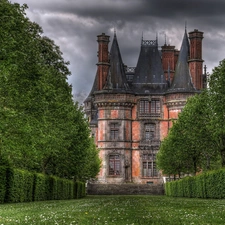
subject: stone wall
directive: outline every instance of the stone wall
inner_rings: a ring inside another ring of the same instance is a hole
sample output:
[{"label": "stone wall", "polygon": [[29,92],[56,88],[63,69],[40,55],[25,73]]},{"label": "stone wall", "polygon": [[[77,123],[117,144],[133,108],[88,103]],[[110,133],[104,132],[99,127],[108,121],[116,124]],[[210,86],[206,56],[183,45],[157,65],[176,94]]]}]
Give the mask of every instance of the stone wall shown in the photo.
[{"label": "stone wall", "polygon": [[102,184],[92,183],[88,183],[87,188],[87,194],[90,195],[151,195],[163,195],[164,193],[164,188],[162,184],[135,184],[131,183],[119,184]]}]

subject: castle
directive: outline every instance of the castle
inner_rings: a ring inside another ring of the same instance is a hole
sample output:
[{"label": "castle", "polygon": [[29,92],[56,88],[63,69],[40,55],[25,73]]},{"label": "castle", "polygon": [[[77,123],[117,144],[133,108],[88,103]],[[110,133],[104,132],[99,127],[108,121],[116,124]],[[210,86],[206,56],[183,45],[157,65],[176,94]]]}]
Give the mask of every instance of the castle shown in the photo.
[{"label": "castle", "polygon": [[97,36],[98,48],[98,55],[97,70],[93,86],[89,95],[84,102],[85,112],[89,121],[92,134],[100,151],[100,157],[102,160],[102,166],[99,174],[97,178],[97,182],[103,184],[121,184],[130,182],[140,184],[162,184],[162,173],[156,169],[156,155],[160,147],[160,143],[167,135],[169,130],[172,125],[172,120],[177,119],[179,114],[186,103],[188,97],[192,96],[199,92],[205,85],[206,76],[203,72],[202,45],[203,32],[197,30],[187,33],[186,28],[185,30],[182,43],[179,52],[175,47],[165,43],[159,51],[158,40],[142,40],[138,61],[136,67],[127,67],[123,62],[116,34],[114,34],[110,52],[108,48],[110,37],[103,33]]}]

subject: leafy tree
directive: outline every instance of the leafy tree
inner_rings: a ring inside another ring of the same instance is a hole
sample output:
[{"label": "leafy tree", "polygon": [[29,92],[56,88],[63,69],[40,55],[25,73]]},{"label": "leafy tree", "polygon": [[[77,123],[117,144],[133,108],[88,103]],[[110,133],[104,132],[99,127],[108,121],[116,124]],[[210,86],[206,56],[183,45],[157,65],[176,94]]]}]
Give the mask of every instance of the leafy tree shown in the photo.
[{"label": "leafy tree", "polygon": [[[97,151],[90,137],[90,132],[82,111],[72,100],[72,88],[67,82],[67,76],[71,74],[67,67],[69,62],[64,61],[59,47],[55,45],[53,41],[46,37],[42,36],[42,30],[39,25],[30,21],[26,16],[25,12],[27,5],[12,4],[7,0],[1,0],[0,15],[0,91],[0,150],[1,158],[6,158],[14,167],[23,168],[40,172],[62,176],[70,177],[74,176],[80,179],[86,177],[94,176],[98,173],[99,163],[96,153]],[[90,167],[95,168],[93,174],[87,171]]]},{"label": "leafy tree", "polygon": [[209,97],[209,93],[206,89],[200,94],[189,98],[183,110],[179,115],[178,120],[174,124],[172,128],[169,133],[168,137],[163,141],[158,155],[157,156],[157,163],[159,168],[163,170],[164,173],[171,174],[171,172],[177,174],[183,173],[188,174],[190,173],[195,174],[202,169],[208,170],[212,168],[211,162],[217,162],[218,158],[218,153],[216,150],[216,143],[211,126],[210,120],[212,115],[212,111],[210,105]]},{"label": "leafy tree", "polygon": [[214,68],[212,75],[210,77],[209,84],[210,98],[210,102],[213,113],[211,119],[211,128],[213,132],[214,137],[216,140],[217,147],[216,147],[220,153],[221,159],[221,163],[222,167],[225,167],[225,87],[225,60],[222,60],[219,64],[219,66]]}]

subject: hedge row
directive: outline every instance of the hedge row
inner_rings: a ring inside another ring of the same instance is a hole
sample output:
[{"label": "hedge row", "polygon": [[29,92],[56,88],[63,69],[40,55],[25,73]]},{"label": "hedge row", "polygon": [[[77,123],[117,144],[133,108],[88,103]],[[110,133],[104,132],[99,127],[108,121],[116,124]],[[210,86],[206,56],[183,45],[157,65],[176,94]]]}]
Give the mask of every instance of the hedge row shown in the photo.
[{"label": "hedge row", "polygon": [[169,182],[165,184],[165,193],[167,196],[180,197],[201,198],[215,198],[220,199],[225,198],[225,169],[219,169],[221,170],[212,171],[203,173],[199,175],[192,177],[186,177],[180,180],[176,181]]},{"label": "hedge row", "polygon": [[5,167],[1,166],[0,169],[0,203],[9,203],[37,201],[49,200],[53,200],[74,199],[84,197],[86,193],[85,183],[81,182],[74,182],[71,180],[63,179],[53,176],[49,176],[37,173],[32,173],[27,171]]}]

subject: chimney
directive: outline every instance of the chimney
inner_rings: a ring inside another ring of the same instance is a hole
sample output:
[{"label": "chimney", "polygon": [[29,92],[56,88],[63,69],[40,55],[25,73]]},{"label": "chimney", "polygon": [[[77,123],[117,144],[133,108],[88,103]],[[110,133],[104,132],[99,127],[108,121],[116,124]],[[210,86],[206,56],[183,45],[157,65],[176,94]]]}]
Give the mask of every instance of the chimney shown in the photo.
[{"label": "chimney", "polygon": [[107,76],[110,64],[109,63],[109,54],[108,50],[109,36],[104,33],[101,33],[103,34],[97,36],[98,48],[98,60],[97,67],[98,65],[97,73],[98,83],[97,88],[98,86],[98,91],[102,90],[104,87],[104,86],[106,83]]},{"label": "chimney", "polygon": [[195,31],[189,32],[190,46],[190,55],[189,64],[190,72],[192,77],[192,81],[194,85],[197,90],[201,90],[203,87],[203,76],[202,78],[203,70],[203,64],[204,60],[202,58],[202,46],[203,32],[197,30],[197,29],[193,30]]},{"label": "chimney", "polygon": [[175,69],[176,64],[175,55],[176,51],[174,46],[167,45],[165,42],[164,46],[161,46],[162,58],[162,63],[165,77],[168,82],[169,77],[168,70],[168,65],[170,69],[169,74],[170,72],[170,79],[173,80]]}]

